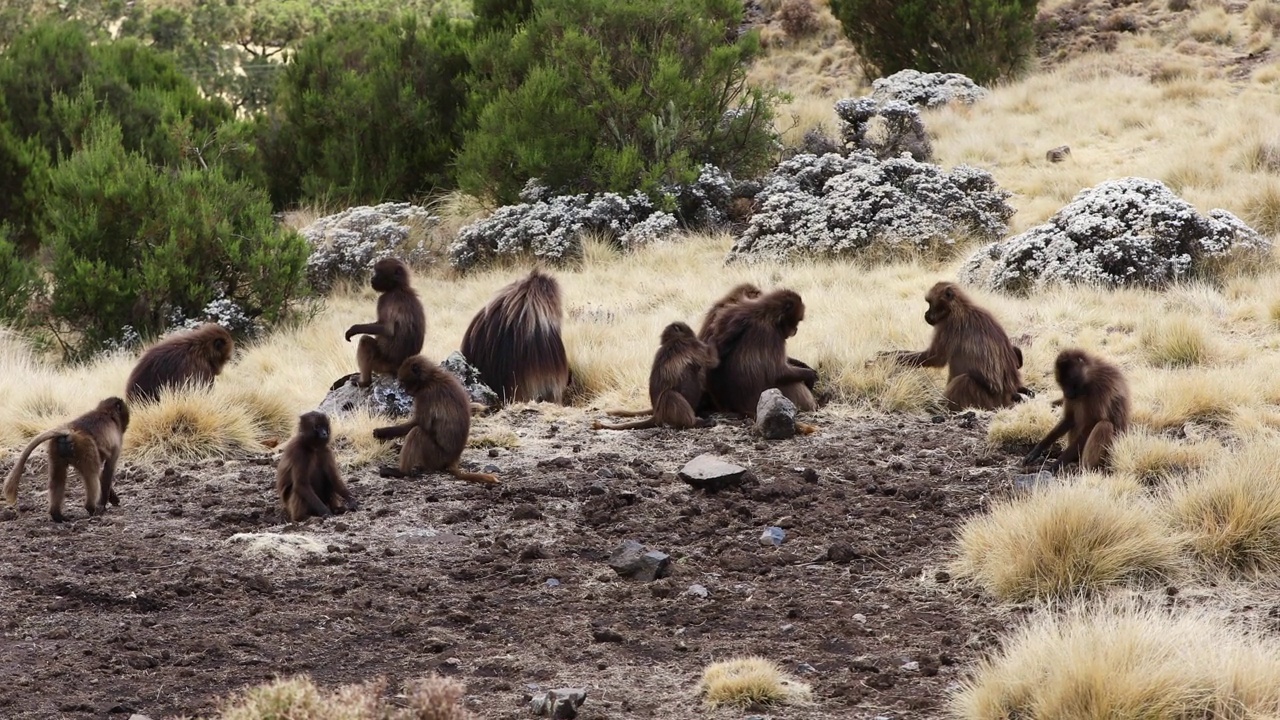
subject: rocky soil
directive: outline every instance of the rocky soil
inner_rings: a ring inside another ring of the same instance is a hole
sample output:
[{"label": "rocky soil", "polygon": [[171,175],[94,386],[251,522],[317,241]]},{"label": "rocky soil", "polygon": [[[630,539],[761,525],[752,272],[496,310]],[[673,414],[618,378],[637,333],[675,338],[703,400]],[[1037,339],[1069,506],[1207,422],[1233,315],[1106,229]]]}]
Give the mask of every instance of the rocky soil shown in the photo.
[{"label": "rocky soil", "polygon": [[[212,714],[223,696],[279,674],[309,673],[324,687],[385,675],[393,684],[435,671],[466,682],[468,703],[481,718],[529,718],[528,696],[553,687],[581,686],[589,691],[579,717],[593,719],[701,717],[942,718],[950,690],[1011,619],[984,596],[951,580],[944,570],[956,525],[1006,490],[1015,454],[991,451],[984,442],[985,419],[971,415],[837,419],[818,413],[819,433],[778,442],[753,439],[745,422],[726,420],[706,431],[591,431],[587,416],[531,407],[512,409],[477,422],[475,436],[497,428],[520,439],[516,447],[468,450],[468,465],[497,464],[503,485],[489,489],[437,475],[416,479],[382,479],[369,466],[349,472],[361,509],[341,517],[286,525],[275,506],[271,456],[157,469],[128,468],[118,486],[123,504],[99,519],[85,519],[74,490],[68,503],[78,520],[50,523],[39,481],[27,475],[19,510],[0,513],[0,678],[0,716],[7,718],[125,718],[133,711],[155,717]],[[774,658],[815,689],[812,708],[706,711],[695,687],[706,663],[744,653]],[[685,461],[709,452],[749,469],[742,484],[710,495],[676,477]],[[607,564],[611,552],[630,539],[670,556],[669,576],[649,582],[622,577]],[[780,547],[760,538],[770,525],[786,532]]]}]

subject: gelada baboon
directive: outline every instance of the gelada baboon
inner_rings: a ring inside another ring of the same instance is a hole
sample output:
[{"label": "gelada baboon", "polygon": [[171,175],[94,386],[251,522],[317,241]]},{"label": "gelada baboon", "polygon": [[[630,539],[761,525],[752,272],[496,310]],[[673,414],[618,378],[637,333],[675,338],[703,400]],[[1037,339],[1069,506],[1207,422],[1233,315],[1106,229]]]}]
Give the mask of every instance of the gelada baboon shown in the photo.
[{"label": "gelada baboon", "polygon": [[126,397],[130,402],[158,400],[160,390],[180,387],[187,384],[211,386],[233,354],[235,343],[230,333],[219,324],[205,323],[195,329],[178,333],[155,344],[144,353],[128,378],[126,385]]},{"label": "gelada baboon", "polygon": [[299,522],[313,515],[322,517],[348,510],[356,510],[358,505],[340,475],[335,458],[329,444],[331,433],[329,420],[326,414],[314,411],[300,415],[297,433],[284,447],[277,469],[276,489],[286,513],[291,521]]},{"label": "gelada baboon", "polygon": [[41,433],[31,440],[18,458],[4,485],[4,497],[11,506],[17,503],[19,483],[29,457],[36,446],[46,441],[49,458],[49,513],[54,522],[63,522],[62,505],[65,493],[68,466],[74,467],[81,476],[85,487],[85,508],[90,515],[104,512],[108,499],[114,506],[120,503],[113,487],[114,475],[121,450],[123,437],[129,423],[129,411],[125,401],[117,397],[111,397],[100,402],[95,409],[58,428]]},{"label": "gelada baboon", "polygon": [[592,424],[594,428],[617,430],[649,428],[662,426],[680,429],[711,426],[711,421],[698,419],[694,411],[705,390],[707,370],[716,366],[719,361],[715,350],[697,338],[691,327],[683,322],[675,322],[668,325],[661,334],[660,347],[655,355],[649,380],[650,409],[642,412],[624,411],[612,411],[607,414],[630,417],[652,414],[648,419],[615,425],[607,424],[597,421]]},{"label": "gelada baboon", "polygon": [[570,369],[561,336],[562,310],[560,288],[554,277],[534,269],[527,277],[503,287],[472,320],[463,337],[460,351],[479,372],[484,383],[496,391],[505,402],[551,401],[562,404],[570,378]]},{"label": "gelada baboon", "polygon": [[[742,283],[732,288],[728,293],[713,304],[704,317],[703,322],[697,337],[704,342],[710,342],[714,332],[714,327],[725,308],[744,302],[757,300],[762,294],[759,288],[752,283]],[[817,375],[815,371],[810,378],[803,383],[808,392],[804,392],[798,388],[783,387],[782,392],[795,401],[797,397],[801,404],[818,404],[813,395],[816,385]],[[698,409],[702,411],[713,409],[714,404],[709,393],[704,393]],[[813,370],[807,364],[794,358],[787,357],[788,364],[800,369]]]},{"label": "gelada baboon", "polygon": [[948,367],[949,378],[944,394],[951,409],[979,408],[989,410],[1006,407],[1021,401],[1023,394],[1033,395],[1032,391],[1023,385],[1018,371],[1022,364],[1022,355],[991,313],[975,304],[963,290],[951,282],[938,282],[924,296],[929,307],[925,314],[925,321],[935,329],[929,348],[921,352],[901,351],[882,353],[902,365],[918,367]]},{"label": "gelada baboon", "polygon": [[718,408],[755,418],[759,396],[766,389],[777,388],[794,403],[799,411],[816,410],[816,403],[806,384],[816,381],[816,372],[810,368],[797,366],[789,362],[786,352],[786,340],[796,334],[799,323],[804,319],[805,307],[799,294],[784,289],[773,291],[756,299],[728,305],[719,312],[719,317],[712,325],[710,343],[719,354],[719,365],[707,373],[707,386]]},{"label": "gelada baboon", "polygon": [[408,267],[400,259],[386,258],[374,264],[371,287],[380,294],[376,306],[377,322],[352,325],[343,336],[349,342],[354,335],[362,334],[357,351],[360,387],[367,387],[372,383],[372,372],[394,375],[406,359],[422,352],[426,328],[425,312],[417,294],[411,287]]},{"label": "gelada baboon", "polygon": [[1063,418],[1023,460],[1024,467],[1033,468],[1063,434],[1067,435],[1067,445],[1057,459],[1048,462],[1043,468],[1053,472],[1078,460],[1083,470],[1100,469],[1109,463],[1110,449],[1115,437],[1127,430],[1130,416],[1130,397],[1126,380],[1118,367],[1078,349],[1069,349],[1061,352],[1055,362],[1055,377],[1063,393]]},{"label": "gelada baboon", "polygon": [[491,484],[497,483],[497,478],[490,474],[465,472],[458,466],[469,435],[471,412],[471,402],[464,388],[455,376],[421,356],[414,356],[405,361],[398,374],[399,381],[405,391],[414,397],[413,417],[407,423],[375,429],[372,435],[380,441],[400,437],[405,437],[398,468],[382,467],[379,472],[384,476],[401,477],[416,474],[420,471],[445,471],[462,480]]}]

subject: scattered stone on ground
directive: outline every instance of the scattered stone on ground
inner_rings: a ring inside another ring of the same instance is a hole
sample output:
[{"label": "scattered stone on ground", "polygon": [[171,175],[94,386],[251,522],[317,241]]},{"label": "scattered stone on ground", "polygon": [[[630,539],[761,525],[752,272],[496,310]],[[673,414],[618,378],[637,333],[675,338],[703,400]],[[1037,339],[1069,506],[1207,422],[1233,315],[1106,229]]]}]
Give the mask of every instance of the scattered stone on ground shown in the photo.
[{"label": "scattered stone on ground", "polygon": [[796,433],[796,415],[797,409],[794,403],[786,397],[776,388],[770,388],[761,393],[757,406],[757,415],[755,430],[768,440],[779,440],[793,438]]},{"label": "scattered stone on ground", "polygon": [[704,454],[692,459],[681,468],[678,475],[680,479],[697,489],[712,493],[738,485],[742,482],[747,472],[745,468],[729,463],[714,455]]},{"label": "scattered stone on ground", "polygon": [[649,550],[642,544],[632,540],[628,540],[614,550],[609,559],[609,565],[618,575],[642,581],[651,581],[665,576],[669,570],[670,556],[658,551]]}]

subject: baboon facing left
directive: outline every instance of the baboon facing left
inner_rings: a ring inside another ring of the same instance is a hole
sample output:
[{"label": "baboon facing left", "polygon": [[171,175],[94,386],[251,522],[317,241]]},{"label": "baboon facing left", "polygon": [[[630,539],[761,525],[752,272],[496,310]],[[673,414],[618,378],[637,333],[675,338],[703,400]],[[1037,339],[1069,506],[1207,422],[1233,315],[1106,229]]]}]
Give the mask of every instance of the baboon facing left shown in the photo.
[{"label": "baboon facing left", "polygon": [[111,397],[100,402],[95,409],[76,418],[66,425],[42,433],[33,438],[19,456],[4,485],[4,497],[10,505],[17,504],[19,483],[29,457],[35,447],[46,441],[49,458],[49,513],[55,523],[65,520],[62,511],[68,467],[74,467],[81,476],[85,487],[85,508],[89,515],[104,512],[107,501],[116,506],[120,501],[113,488],[114,476],[122,446],[123,436],[129,424],[129,411],[125,401],[117,397]]},{"label": "baboon facing left", "polygon": [[806,384],[816,381],[817,374],[813,369],[792,364],[787,357],[786,340],[795,335],[805,313],[805,307],[799,293],[786,289],[772,291],[756,300],[736,303],[723,308],[717,321],[712,324],[710,343],[719,353],[719,365],[708,372],[708,389],[717,406],[724,410],[738,413],[754,418],[759,397],[766,389],[777,388],[794,403],[799,411],[816,410],[816,403]]},{"label": "baboon facing left", "polygon": [[230,333],[217,323],[206,323],[192,330],[181,332],[155,344],[142,355],[126,382],[126,398],[131,402],[157,400],[161,390],[178,387],[188,383],[210,387],[234,353],[235,343]]},{"label": "baboon facing left", "polygon": [[425,312],[416,292],[411,287],[408,267],[399,259],[385,258],[374,264],[371,287],[379,293],[376,322],[352,325],[343,336],[349,342],[354,335],[363,334],[357,349],[357,362],[359,369],[359,387],[368,387],[372,381],[372,372],[395,375],[405,359],[422,352],[426,329]]}]

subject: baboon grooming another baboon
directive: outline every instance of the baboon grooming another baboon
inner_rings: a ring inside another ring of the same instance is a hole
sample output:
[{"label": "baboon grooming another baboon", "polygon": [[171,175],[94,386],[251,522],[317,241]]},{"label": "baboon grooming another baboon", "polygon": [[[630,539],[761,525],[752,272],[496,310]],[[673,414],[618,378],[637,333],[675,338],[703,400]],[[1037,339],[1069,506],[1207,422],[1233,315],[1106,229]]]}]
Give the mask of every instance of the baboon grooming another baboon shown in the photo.
[{"label": "baboon grooming another baboon", "polygon": [[29,457],[36,446],[46,441],[49,458],[49,513],[54,522],[63,522],[62,505],[65,493],[68,466],[74,467],[81,476],[85,487],[85,508],[90,515],[104,512],[108,499],[114,506],[120,503],[113,487],[114,475],[122,446],[123,435],[129,425],[129,411],[125,401],[117,397],[111,397],[100,402],[95,409],[76,418],[66,425],[40,434],[33,438],[19,456],[4,485],[4,497],[11,506],[17,503],[19,483]]},{"label": "baboon grooming another baboon", "polygon": [[399,381],[405,391],[414,397],[413,417],[408,423],[375,429],[372,433],[376,439],[383,440],[405,437],[398,468],[380,467],[381,475],[400,477],[415,474],[419,471],[445,471],[462,480],[492,484],[498,479],[490,474],[465,472],[458,466],[468,439],[471,415],[471,403],[465,390],[455,376],[419,355],[405,360],[398,374]]},{"label": "baboon grooming another baboon", "polygon": [[142,355],[126,382],[126,398],[131,402],[157,400],[162,389],[179,387],[187,383],[206,386],[211,386],[233,354],[235,345],[231,333],[216,323],[205,323],[192,330],[181,332],[155,344]]},{"label": "baboon grooming another baboon", "polygon": [[479,372],[484,383],[497,392],[505,402],[551,401],[562,404],[570,378],[570,369],[561,336],[562,310],[560,288],[554,277],[534,269],[527,277],[503,287],[472,320],[462,338],[461,353]]},{"label": "baboon grooming another baboon", "polygon": [[357,362],[359,370],[359,387],[368,387],[372,381],[372,372],[395,375],[405,359],[422,352],[426,328],[425,312],[417,294],[411,287],[408,267],[399,259],[385,258],[374,264],[371,287],[380,294],[376,306],[377,322],[352,325],[343,336],[349,342],[354,335],[363,334],[357,349]]},{"label": "baboon grooming another baboon", "polygon": [[719,354],[719,365],[707,373],[708,389],[717,406],[724,410],[754,417],[760,395],[766,389],[777,388],[794,403],[799,411],[816,410],[816,403],[806,384],[816,381],[816,373],[813,369],[792,364],[786,355],[786,340],[796,334],[799,323],[804,319],[805,307],[799,294],[786,289],[770,292],[757,299],[730,304],[721,309],[711,329],[710,343]]},{"label": "baboon grooming another baboon", "polygon": [[1130,397],[1127,383],[1119,367],[1078,349],[1069,349],[1061,352],[1055,362],[1055,377],[1063,393],[1063,418],[1023,460],[1024,467],[1034,467],[1060,437],[1067,434],[1067,445],[1057,459],[1048,462],[1044,469],[1054,472],[1077,460],[1085,471],[1102,468],[1109,463],[1111,446],[1116,436],[1127,430],[1130,416]]},{"label": "baboon grooming another baboon", "polygon": [[991,313],[975,304],[963,290],[951,282],[938,282],[924,296],[929,307],[925,314],[925,321],[935,329],[929,347],[921,352],[893,351],[882,354],[896,359],[899,364],[917,367],[948,367],[949,377],[944,393],[951,409],[977,408],[991,410],[1012,405],[1022,400],[1021,394],[1034,395],[1022,382],[1018,370],[1022,364],[1021,351],[1013,345],[1006,333]]},{"label": "baboon grooming another baboon", "polygon": [[297,433],[284,447],[277,469],[276,489],[286,513],[291,521],[298,522],[312,515],[321,517],[348,510],[356,510],[358,505],[340,475],[335,458],[329,444],[331,433],[329,420],[326,414],[314,411],[300,415]]},{"label": "baboon grooming another baboon", "polygon": [[677,429],[709,426],[711,421],[699,420],[694,411],[704,392],[707,370],[716,366],[719,361],[715,350],[697,338],[691,327],[683,322],[673,322],[662,331],[660,347],[655,356],[649,381],[650,410],[638,413],[629,411],[610,411],[611,415],[634,416],[652,413],[652,418],[616,425],[595,421],[592,426],[597,429],[625,430],[667,426]]}]

